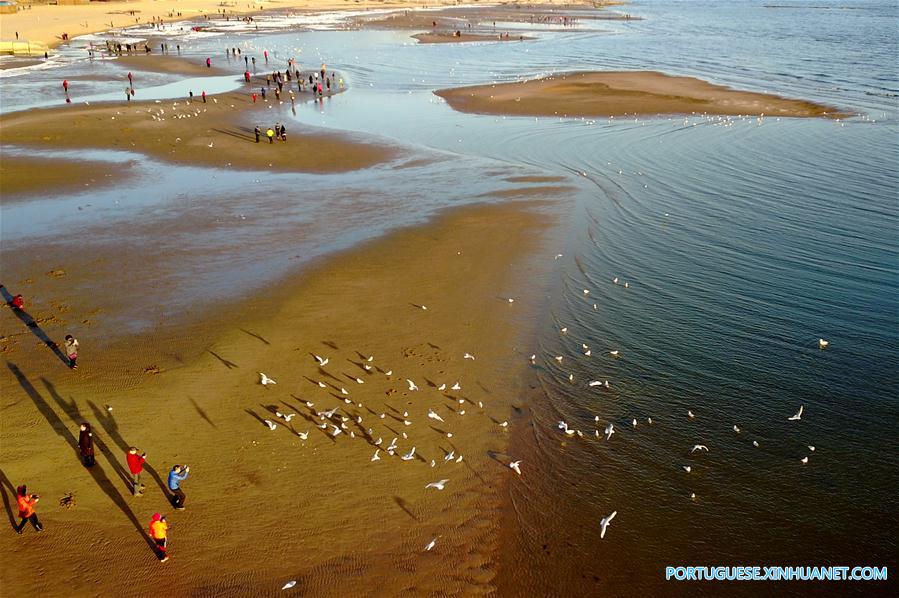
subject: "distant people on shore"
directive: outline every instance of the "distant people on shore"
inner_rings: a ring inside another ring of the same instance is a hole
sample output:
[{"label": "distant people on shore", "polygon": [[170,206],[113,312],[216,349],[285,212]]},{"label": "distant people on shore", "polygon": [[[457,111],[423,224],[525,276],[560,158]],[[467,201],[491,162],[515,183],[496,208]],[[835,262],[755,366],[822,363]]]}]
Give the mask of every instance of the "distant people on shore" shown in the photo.
[{"label": "distant people on shore", "polygon": [[93,467],[95,460],[93,442],[93,438],[90,423],[84,422],[80,425],[79,444],[79,448],[82,461],[85,467],[89,468]]}]

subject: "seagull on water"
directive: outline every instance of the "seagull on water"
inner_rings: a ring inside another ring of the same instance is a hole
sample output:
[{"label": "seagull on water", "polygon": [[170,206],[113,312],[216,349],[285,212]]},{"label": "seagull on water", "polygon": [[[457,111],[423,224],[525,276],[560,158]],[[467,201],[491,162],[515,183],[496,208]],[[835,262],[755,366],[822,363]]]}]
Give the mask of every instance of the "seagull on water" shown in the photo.
[{"label": "seagull on water", "polygon": [[516,472],[518,475],[522,475],[521,474],[520,466],[521,460],[517,461],[514,461],[509,463],[509,468]]},{"label": "seagull on water", "polygon": [[637,421],[635,417],[632,421],[632,425],[635,429],[637,426]]},{"label": "seagull on water", "polygon": [[349,395],[349,392],[343,387],[341,387],[340,390],[341,394],[345,395]]},{"label": "seagull on water", "polygon": [[691,410],[688,410],[687,414],[690,419],[695,418],[695,416]]},{"label": "seagull on water", "polygon": [[759,447],[759,443],[758,442],[754,440],[752,443],[754,447]]},{"label": "seagull on water", "polygon": [[407,378],[406,382],[407,381],[409,387],[409,391],[418,391],[419,389],[417,385],[411,380]]},{"label": "seagull on water", "polygon": [[619,350],[612,350],[608,352],[611,356],[616,357],[619,355]]},{"label": "seagull on water", "polygon": [[566,327],[562,327],[560,331],[562,335],[563,334],[566,334],[568,330],[568,328]]},{"label": "seagull on water", "polygon": [[444,462],[448,462],[451,461],[455,458],[455,454],[454,451],[450,451],[452,452],[446,454],[444,458]]},{"label": "seagull on water", "polygon": [[734,425],[733,428],[734,432],[739,433],[740,433],[740,428],[736,425]]},{"label": "seagull on water", "polygon": [[688,474],[690,473],[692,469],[691,466],[683,466],[683,468]]},{"label": "seagull on water", "polygon": [[702,450],[706,451],[710,450],[705,445],[697,444],[695,445],[694,445],[691,451],[691,454],[696,451],[698,450]]},{"label": "seagull on water", "polygon": [[613,518],[617,515],[617,511],[613,511],[611,514],[606,517],[602,518],[600,523],[601,531],[600,537],[603,539],[607,529],[609,525]]},{"label": "seagull on water", "polygon": [[824,349],[829,345],[829,341],[826,340],[822,338],[819,338],[818,342],[819,346],[820,349]]},{"label": "seagull on water", "polygon": [[607,442],[611,437],[611,436],[614,432],[614,427],[612,423],[609,423],[605,429],[604,432],[606,436],[605,435]]},{"label": "seagull on water", "polygon": [[801,462],[803,464],[807,464],[809,459],[808,458],[807,456],[803,458],[802,457]]},{"label": "seagull on water", "polygon": [[444,422],[443,418],[440,415],[433,411],[433,409],[429,409],[428,416],[429,418],[442,422]]},{"label": "seagull on water", "polygon": [[600,386],[602,385],[602,381],[595,380],[588,383],[589,388],[590,387]]},{"label": "seagull on water", "polygon": [[506,428],[508,425],[508,421],[504,421],[498,425],[501,426],[499,427]]},{"label": "seagull on water", "polygon": [[788,418],[788,421],[797,421],[801,420],[801,416],[803,412],[803,406],[801,405],[797,413],[794,415]]},{"label": "seagull on water", "polygon": [[562,363],[563,359],[563,356],[555,356],[554,358],[558,363]]},{"label": "seagull on water", "polygon": [[260,378],[260,382],[262,385],[275,384],[276,384],[276,382],[265,374],[261,372],[259,372]]},{"label": "seagull on water", "polygon": [[450,480],[446,479],[443,479],[436,482],[433,482],[426,485],[424,489],[433,488],[439,490],[443,490],[446,483]]},{"label": "seagull on water", "polygon": [[808,449],[813,452],[815,451],[815,447],[811,445],[808,445]]}]

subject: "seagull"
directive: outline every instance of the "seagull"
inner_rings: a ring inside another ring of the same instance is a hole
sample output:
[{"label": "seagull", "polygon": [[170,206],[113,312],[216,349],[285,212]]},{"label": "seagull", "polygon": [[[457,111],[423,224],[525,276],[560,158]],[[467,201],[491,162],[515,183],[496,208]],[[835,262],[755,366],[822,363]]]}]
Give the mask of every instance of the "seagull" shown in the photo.
[{"label": "seagull", "polygon": [[590,291],[588,289],[584,289],[583,292],[583,293],[585,296],[589,295]]},{"label": "seagull", "polygon": [[364,367],[365,371],[371,371],[373,367],[367,364],[363,364],[363,369]]},{"label": "seagull", "polygon": [[505,428],[508,426],[508,421],[504,421],[498,425],[500,425],[500,427]]},{"label": "seagull", "polygon": [[429,418],[442,422],[444,422],[443,418],[431,409],[429,409],[428,416]]},{"label": "seagull", "polygon": [[361,379],[357,377],[355,380],[357,384],[364,384],[364,381]]},{"label": "seagull", "polygon": [[635,417],[632,421],[632,425],[635,429],[637,426],[637,421]]},{"label": "seagull", "polygon": [[395,437],[387,448],[386,450],[389,452],[394,451],[397,447],[396,441],[399,440]]},{"label": "seagull", "polygon": [[611,356],[617,357],[619,353],[619,350],[611,350],[609,352]]},{"label": "seagull", "polygon": [[389,371],[385,372],[385,375],[388,376],[392,375],[392,370],[387,370]]},{"label": "seagull", "polygon": [[536,354],[532,354],[530,357],[530,362],[533,364],[535,362],[536,358]]},{"label": "seagull", "polygon": [[456,457],[454,451],[449,452],[451,453],[446,454],[444,458],[444,462],[447,462],[452,460]]},{"label": "seagull", "polygon": [[291,580],[286,583],[285,584],[282,588],[282,591],[288,589],[289,589],[295,586],[297,582],[295,580]]},{"label": "seagull", "polygon": [[691,466],[683,466],[683,469],[688,473],[690,473],[692,469]]},{"label": "seagull", "polygon": [[414,458],[416,447],[413,446],[411,450],[405,455],[401,457],[401,459],[406,461],[411,460]]},{"label": "seagull", "polygon": [[426,485],[424,489],[433,488],[439,490],[443,490],[446,483],[450,480],[446,479],[443,479],[436,482],[433,482]]},{"label": "seagull", "polygon": [[588,349],[584,354],[586,356],[590,357],[592,355],[592,351]]},{"label": "seagull", "polygon": [[425,547],[425,551],[429,551],[433,549],[436,543],[436,538],[435,538]]},{"label": "seagull", "polygon": [[521,461],[521,460],[517,461],[514,461],[509,463],[509,467],[519,475],[521,475],[520,465]]},{"label": "seagull", "polygon": [[807,456],[801,459],[801,463],[806,464],[808,463],[808,458]]},{"label": "seagull", "polygon": [[568,379],[570,383],[573,383],[574,381],[574,376],[573,374],[569,374]]},{"label": "seagull", "polygon": [[212,148],[214,144],[214,142],[210,142],[207,147]]},{"label": "seagull", "polygon": [[606,440],[608,441],[611,437],[611,436],[614,432],[614,427],[612,423],[609,423],[607,427],[605,428],[604,432],[606,436]]},{"label": "seagull", "polygon": [[326,384],[323,382],[319,381],[318,384],[319,387],[322,388],[327,388],[327,384]]},{"label": "seagull", "polygon": [[428,309],[427,306],[423,305],[422,305],[419,307],[423,310],[427,310]]},{"label": "seagull", "polygon": [[333,430],[331,434],[331,435],[335,437],[341,433],[342,429],[341,428],[337,426],[332,424]]},{"label": "seagull", "polygon": [[616,284],[618,284],[618,279],[619,281],[618,277],[616,277],[613,279],[613,283]]},{"label": "seagull", "polygon": [[321,356],[315,355],[314,356],[314,357],[320,366],[324,366],[328,364],[329,362],[329,358],[322,358]]},{"label": "seagull", "polygon": [[650,417],[647,418],[647,423],[650,425],[652,425],[653,421],[652,423],[652,418]]},{"label": "seagull", "polygon": [[302,432],[298,432],[297,435],[304,441],[308,439],[308,435],[309,433],[308,431],[304,433]]},{"label": "seagull", "polygon": [[563,257],[563,254],[560,253],[555,255],[554,260],[558,260],[559,258]]},{"label": "seagull", "polygon": [[607,528],[612,520],[617,514],[617,511],[613,511],[610,515],[601,519],[600,525],[601,529],[601,536],[600,534],[601,539],[604,538]]},{"label": "seagull", "polygon": [[691,454],[696,451],[699,450],[703,450],[707,451],[709,450],[705,445],[697,444],[695,445],[694,445],[691,451]]},{"label": "seagull", "polygon": [[794,415],[788,418],[788,421],[796,421],[801,420],[801,416],[803,411],[803,406],[801,405],[797,413]]},{"label": "seagull", "polygon": [[327,418],[330,419],[337,412],[339,408],[337,407],[336,407],[328,411],[322,412],[319,415],[321,419]]},{"label": "seagull", "polygon": [[590,387],[601,386],[603,382],[596,380],[589,382],[588,386]]},{"label": "seagull", "polygon": [[736,425],[734,425],[733,428],[734,432],[739,433],[740,433],[740,428]]},{"label": "seagull", "polygon": [[457,458],[455,462],[457,463],[461,463],[463,459],[463,455],[460,454]]},{"label": "seagull", "polygon": [[687,414],[690,419],[695,418],[695,416],[691,410],[688,410]]},{"label": "seagull", "polygon": [[822,338],[819,338],[818,342],[819,346],[820,349],[824,349],[829,345],[829,341],[826,340]]},{"label": "seagull", "polygon": [[758,442],[754,440],[752,443],[754,447],[759,447],[759,443]]},{"label": "seagull", "polygon": [[407,379],[407,382],[409,386],[409,391],[417,391],[419,390],[417,385],[411,380]]},{"label": "seagull", "polygon": [[265,374],[261,372],[259,372],[260,378],[261,385],[276,384],[276,382]]},{"label": "seagull", "polygon": [[460,391],[461,389],[460,383],[457,381],[450,389],[454,391]]},{"label": "seagull", "polygon": [[408,420],[403,420],[404,425],[408,426],[412,425],[412,422]]},{"label": "seagull", "polygon": [[475,357],[472,355],[468,353],[465,353],[463,357],[463,359],[466,359],[475,360]]},{"label": "seagull", "polygon": [[514,303],[514,299],[513,298],[508,298],[507,300],[509,304]]},{"label": "seagull", "polygon": [[811,445],[808,445],[808,449],[813,452],[815,451],[815,447]]},{"label": "seagull", "polygon": [[562,363],[563,359],[563,356],[557,356],[553,358],[559,363]]},{"label": "seagull", "polygon": [[695,493],[691,493],[691,499],[695,500],[696,496]]},{"label": "seagull", "polygon": [[341,394],[346,395],[350,394],[349,393],[344,387],[341,387],[340,390]]},{"label": "seagull", "polygon": [[273,431],[276,429],[277,425],[273,422],[265,418],[264,422],[268,427],[269,429]]},{"label": "seagull", "polygon": [[560,331],[562,335],[563,334],[566,334],[568,330],[568,328],[566,327],[562,327]]},{"label": "seagull", "polygon": [[281,414],[280,417],[286,421],[284,422],[289,422],[296,416],[296,412],[291,414]]}]

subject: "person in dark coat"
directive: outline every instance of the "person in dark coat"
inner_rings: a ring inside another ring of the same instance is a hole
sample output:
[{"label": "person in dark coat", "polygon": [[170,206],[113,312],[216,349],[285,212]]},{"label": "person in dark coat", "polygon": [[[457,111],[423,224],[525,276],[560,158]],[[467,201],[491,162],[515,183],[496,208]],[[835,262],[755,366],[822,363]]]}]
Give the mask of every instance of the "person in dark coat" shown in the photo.
[{"label": "person in dark coat", "polygon": [[85,467],[93,467],[95,460],[92,434],[90,424],[85,422],[80,425],[79,445],[80,453]]}]

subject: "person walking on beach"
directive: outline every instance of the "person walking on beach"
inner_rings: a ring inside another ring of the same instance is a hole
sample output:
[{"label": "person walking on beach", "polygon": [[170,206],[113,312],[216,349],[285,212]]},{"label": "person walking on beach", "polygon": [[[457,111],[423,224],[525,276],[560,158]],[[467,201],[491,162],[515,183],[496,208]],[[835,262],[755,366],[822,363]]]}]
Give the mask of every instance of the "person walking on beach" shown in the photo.
[{"label": "person walking on beach", "polygon": [[263,87],[261,89],[261,95],[263,100],[265,101],[266,99],[266,89],[267,88]]},{"label": "person walking on beach", "polygon": [[26,524],[30,522],[37,532],[43,532],[43,527],[38,518],[34,507],[40,498],[38,495],[28,494],[26,485],[22,485],[17,488],[17,504],[19,511],[20,522],[16,529],[17,533],[21,534]]},{"label": "person walking on beach", "polygon": [[127,76],[128,78],[130,87],[133,87],[133,76],[131,72],[129,72]]},{"label": "person walking on beach", "polygon": [[68,93],[68,89],[69,85],[67,80],[64,80],[62,84],[63,86],[64,92]]},{"label": "person walking on beach", "polygon": [[205,90],[203,90],[201,95],[202,97],[202,102],[205,103],[206,103],[206,94]]},{"label": "person walking on beach", "polygon": [[207,68],[211,68],[211,58],[207,57],[206,62],[206,64]]},{"label": "person walking on beach", "polygon": [[166,562],[169,558],[167,551],[167,532],[168,526],[166,517],[154,512],[149,527],[149,534],[155,544],[157,556],[160,562]]},{"label": "person walking on beach", "polygon": [[138,454],[138,449],[134,447],[130,447],[126,457],[126,459],[132,481],[132,492],[133,496],[142,496],[144,486],[140,480],[141,474],[143,470],[143,466],[146,460],[146,452]]},{"label": "person walking on beach", "polygon": [[89,423],[85,422],[80,425],[79,444],[80,453],[84,466],[88,468],[94,466],[95,460],[93,442],[91,427]]},{"label": "person walking on beach", "polygon": [[258,143],[260,142],[260,136],[261,132],[259,127],[255,126],[254,130],[255,138],[255,142]]},{"label": "person walking on beach", "polygon": [[72,335],[66,335],[64,345],[66,354],[69,360],[69,365],[71,369],[77,369],[77,362],[79,343]]},{"label": "person walking on beach", "polygon": [[183,506],[186,499],[186,495],[181,487],[181,483],[188,477],[190,468],[188,466],[174,465],[168,476],[168,486],[173,494],[172,501],[173,506],[178,510],[182,510],[186,507]]},{"label": "person walking on beach", "polygon": [[272,128],[268,128],[266,132],[266,136],[267,136],[270,143],[271,144],[273,144],[273,141],[275,134],[274,130]]}]

